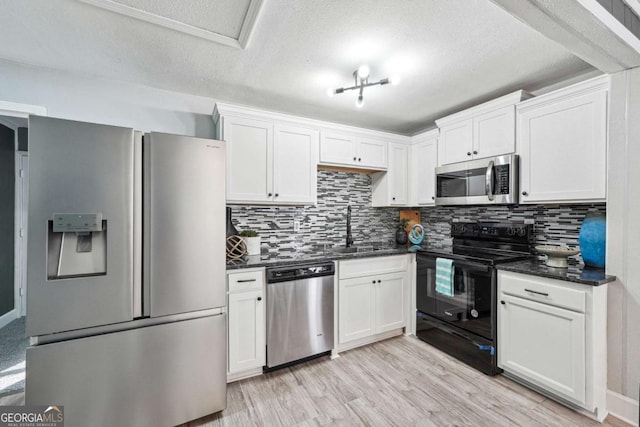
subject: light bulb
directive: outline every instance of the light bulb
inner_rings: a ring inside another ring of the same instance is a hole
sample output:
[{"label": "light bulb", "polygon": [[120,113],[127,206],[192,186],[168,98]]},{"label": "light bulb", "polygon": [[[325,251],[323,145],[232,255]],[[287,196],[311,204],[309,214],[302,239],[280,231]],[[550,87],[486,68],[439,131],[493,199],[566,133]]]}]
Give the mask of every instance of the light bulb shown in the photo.
[{"label": "light bulb", "polygon": [[361,108],[363,105],[364,104],[363,97],[362,95],[359,95],[355,103],[356,107]]},{"label": "light bulb", "polygon": [[326,91],[327,95],[330,97],[331,97],[335,96],[336,92],[335,93],[335,89],[329,88]]},{"label": "light bulb", "polygon": [[401,79],[398,75],[394,75],[389,78],[389,82],[393,85],[397,85],[396,86],[400,83]]},{"label": "light bulb", "polygon": [[368,65],[362,65],[358,68],[358,72],[357,73],[359,78],[364,80],[368,78],[370,73],[370,69]]}]

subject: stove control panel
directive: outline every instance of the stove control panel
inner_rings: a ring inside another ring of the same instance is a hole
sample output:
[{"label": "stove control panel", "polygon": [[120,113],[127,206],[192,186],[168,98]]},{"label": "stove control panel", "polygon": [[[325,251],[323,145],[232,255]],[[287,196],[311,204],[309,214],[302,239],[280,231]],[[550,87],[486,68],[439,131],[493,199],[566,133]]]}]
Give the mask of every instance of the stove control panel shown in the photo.
[{"label": "stove control panel", "polygon": [[533,226],[529,224],[515,223],[480,223],[458,222],[453,222],[451,228],[451,236],[457,238],[472,238],[492,240],[503,239],[523,241],[528,241],[533,239]]}]

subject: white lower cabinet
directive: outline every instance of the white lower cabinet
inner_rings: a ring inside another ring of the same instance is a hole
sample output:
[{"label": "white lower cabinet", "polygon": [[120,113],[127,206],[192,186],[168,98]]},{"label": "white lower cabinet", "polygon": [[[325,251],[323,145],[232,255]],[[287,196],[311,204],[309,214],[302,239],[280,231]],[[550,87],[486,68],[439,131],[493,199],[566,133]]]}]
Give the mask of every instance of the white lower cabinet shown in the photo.
[{"label": "white lower cabinet", "polygon": [[[338,336],[339,344],[344,344],[368,338],[386,332],[406,327],[406,313],[408,305],[408,293],[407,256],[390,257],[370,258],[359,260],[344,261],[339,263],[338,306]],[[352,277],[358,270],[362,275],[358,277]]]},{"label": "white lower cabinet", "polygon": [[585,315],[545,304],[507,295],[501,295],[501,303],[500,350],[500,366],[504,369],[544,386],[563,397],[581,404],[585,404]]},{"label": "white lower cabinet", "polygon": [[228,280],[229,287],[228,302],[228,379],[241,379],[243,372],[260,371],[266,361],[266,346],[264,274],[264,270],[245,271],[243,270],[236,273],[228,273]]},{"label": "white lower cabinet", "polygon": [[395,329],[401,328],[405,326],[405,305],[407,282],[406,273],[393,273],[379,276],[375,288],[375,333],[380,333]]},{"label": "white lower cabinet", "polygon": [[375,333],[375,289],[371,279],[367,277],[340,281],[339,286],[339,341],[342,343],[372,335]]},{"label": "white lower cabinet", "polygon": [[584,409],[597,419],[605,416],[606,379],[606,285],[592,286],[504,271],[498,271],[498,365],[508,375],[520,380],[562,401]]}]

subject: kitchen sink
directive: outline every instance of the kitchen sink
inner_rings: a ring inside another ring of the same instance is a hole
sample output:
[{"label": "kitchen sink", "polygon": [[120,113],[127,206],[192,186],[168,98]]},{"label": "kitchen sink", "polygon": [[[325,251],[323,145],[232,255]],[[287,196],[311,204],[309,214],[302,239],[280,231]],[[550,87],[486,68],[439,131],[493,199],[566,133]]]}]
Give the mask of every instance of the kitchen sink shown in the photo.
[{"label": "kitchen sink", "polygon": [[[357,247],[340,247],[336,248],[331,248],[330,251],[336,253],[350,253],[363,252],[363,248]],[[372,250],[372,248],[369,249]]]},{"label": "kitchen sink", "polygon": [[350,247],[333,247],[328,251],[339,254],[363,253],[377,252],[386,251],[396,251],[392,248],[378,248],[371,246],[352,246]]}]

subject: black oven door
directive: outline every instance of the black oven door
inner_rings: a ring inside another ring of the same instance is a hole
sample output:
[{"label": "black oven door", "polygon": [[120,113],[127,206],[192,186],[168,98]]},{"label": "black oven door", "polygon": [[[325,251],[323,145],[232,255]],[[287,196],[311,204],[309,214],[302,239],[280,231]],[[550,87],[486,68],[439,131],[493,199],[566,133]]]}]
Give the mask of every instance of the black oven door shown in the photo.
[{"label": "black oven door", "polygon": [[492,315],[495,311],[496,275],[494,268],[489,265],[472,262],[454,260],[454,296],[447,296],[436,291],[436,258],[428,255],[417,254],[417,272],[416,295],[417,310],[447,323],[491,340],[495,337],[495,319]]}]

